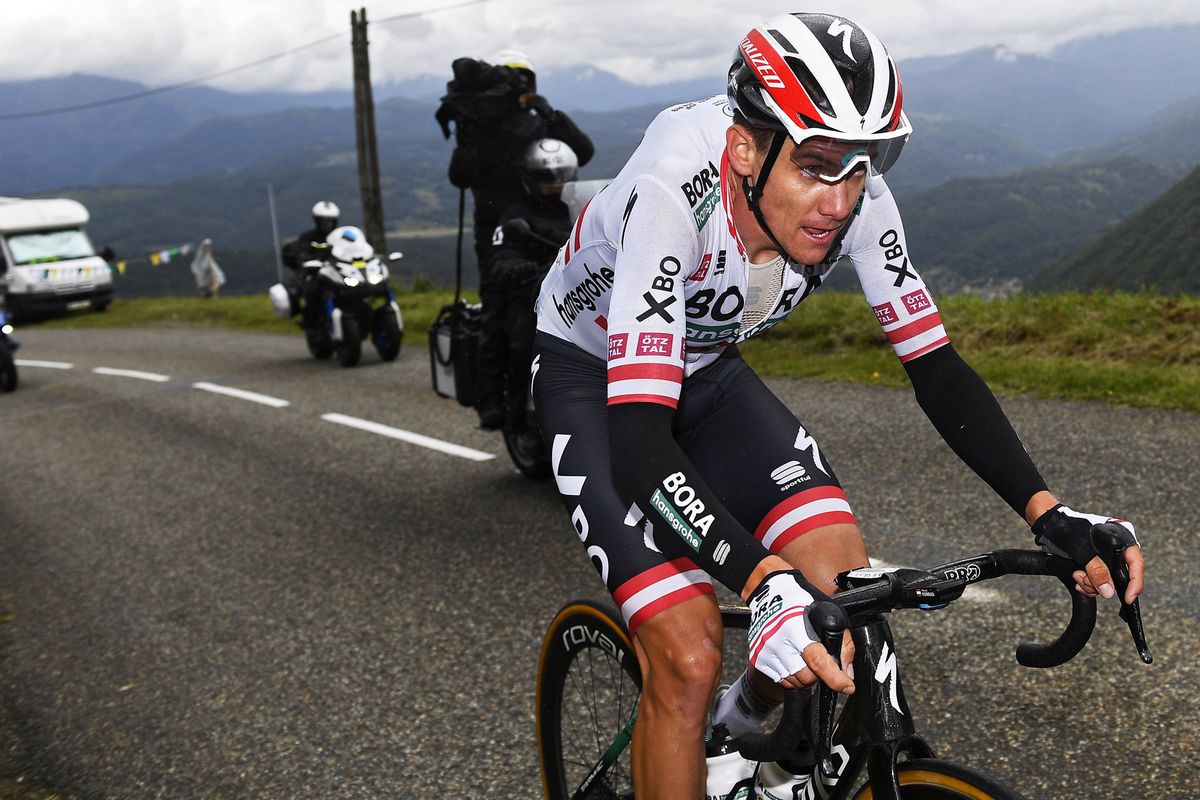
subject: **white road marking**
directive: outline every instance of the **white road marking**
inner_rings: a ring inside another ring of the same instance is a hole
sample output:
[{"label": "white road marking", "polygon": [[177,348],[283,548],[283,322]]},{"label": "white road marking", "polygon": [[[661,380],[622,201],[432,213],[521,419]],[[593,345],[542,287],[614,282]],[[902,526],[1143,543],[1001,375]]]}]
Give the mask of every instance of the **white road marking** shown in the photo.
[{"label": "white road marking", "polygon": [[[998,591],[990,588],[986,588],[977,584],[972,584],[965,588],[962,599],[980,603],[989,604],[1000,602],[1002,598]],[[875,559],[871,559],[872,567],[876,569],[896,569],[900,567]]]},{"label": "white road marking", "polygon": [[14,359],[16,366],[32,367],[54,369],[65,370],[74,368],[74,364],[65,362],[45,361],[40,360],[20,359]]},{"label": "white road marking", "polygon": [[323,414],[321,418],[327,421],[366,431],[471,460],[479,462],[495,459],[495,455],[433,438],[369,421],[336,413]]},{"label": "white road marking", "polygon": [[96,374],[121,377],[125,377],[155,382],[169,382],[170,376],[154,373],[133,370],[119,369],[104,367],[96,367],[91,371]]},{"label": "white road marking", "polygon": [[207,382],[196,382],[191,385],[195,389],[228,396],[253,402],[276,408],[282,408],[290,405],[289,401],[261,394]]}]

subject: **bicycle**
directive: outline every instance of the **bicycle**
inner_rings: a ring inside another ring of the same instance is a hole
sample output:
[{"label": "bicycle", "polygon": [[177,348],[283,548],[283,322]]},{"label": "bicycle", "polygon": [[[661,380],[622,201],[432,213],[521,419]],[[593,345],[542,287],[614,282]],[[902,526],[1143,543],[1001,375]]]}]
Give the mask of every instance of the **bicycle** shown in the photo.
[{"label": "bicycle", "polygon": [[[838,576],[839,593],[809,609],[810,618],[831,655],[838,659],[843,632],[849,628],[855,645],[854,672],[859,678],[856,693],[839,705],[837,694],[821,685],[815,692],[787,690],[781,720],[773,732],[739,738],[738,749],[751,761],[806,763],[812,768],[794,789],[796,799],[861,800],[1024,800],[1016,791],[972,768],[940,758],[916,732],[905,697],[894,641],[885,614],[896,609],[940,610],[961,596],[967,585],[1012,574],[1054,576],[1071,594],[1072,616],[1064,631],[1051,644],[1020,644],[1015,654],[1020,665],[1043,668],[1061,665],[1082,651],[1097,622],[1095,600],[1075,593],[1072,563],[1036,550],[997,550],[929,569],[855,570]],[[587,600],[564,605],[551,624],[542,645],[537,678],[537,730],[544,789],[548,800],[578,800],[634,798],[628,753],[642,680],[631,640],[618,616],[608,608]],[[1143,663],[1151,663],[1137,600],[1127,605],[1123,600],[1128,581],[1119,537],[1105,526],[1097,526],[1092,540],[1109,569],[1122,604],[1121,611]],[[721,616],[727,628],[745,628],[750,620],[745,606],[721,604]],[[856,785],[865,766],[868,780]]]}]

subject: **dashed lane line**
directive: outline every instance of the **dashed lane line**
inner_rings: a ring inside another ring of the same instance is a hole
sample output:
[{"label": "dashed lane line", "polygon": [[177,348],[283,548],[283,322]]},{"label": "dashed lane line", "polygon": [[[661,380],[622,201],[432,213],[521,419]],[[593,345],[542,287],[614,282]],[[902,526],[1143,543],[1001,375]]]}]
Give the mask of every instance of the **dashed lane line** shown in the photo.
[{"label": "dashed lane line", "polygon": [[20,359],[14,359],[16,366],[67,370],[72,369],[74,364],[66,362],[46,361],[42,360]]},{"label": "dashed lane line", "polygon": [[95,374],[130,378],[154,382],[164,383],[170,381],[170,376],[154,373],[135,370],[121,369],[102,367],[96,367],[91,370]]},{"label": "dashed lane line", "polygon": [[336,413],[328,413],[321,416],[323,420],[366,431],[431,449],[470,460],[480,462],[495,459],[495,455],[408,431],[353,417]]},{"label": "dashed lane line", "polygon": [[245,400],[276,408],[281,408],[289,406],[290,402],[286,400],[266,395],[207,382],[197,382],[192,384],[193,388],[200,390]]}]

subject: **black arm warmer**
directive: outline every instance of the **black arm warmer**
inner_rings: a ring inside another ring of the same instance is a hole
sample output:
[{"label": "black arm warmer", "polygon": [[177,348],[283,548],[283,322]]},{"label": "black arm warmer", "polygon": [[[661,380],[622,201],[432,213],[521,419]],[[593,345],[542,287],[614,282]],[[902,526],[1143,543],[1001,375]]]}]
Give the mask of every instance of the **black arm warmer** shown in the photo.
[{"label": "black arm warmer", "polygon": [[1028,500],[1036,493],[1048,487],[988,386],[949,344],[907,363],[905,367],[915,391],[917,402],[951,449],[1008,504],[1023,518]]},{"label": "black arm warmer", "polygon": [[608,411],[609,435],[614,482],[623,503],[637,505],[654,525],[654,543],[671,557],[687,556],[714,578],[739,595],[757,564],[771,553],[725,509],[705,483],[671,434],[673,409],[653,403],[629,403],[610,406]]}]

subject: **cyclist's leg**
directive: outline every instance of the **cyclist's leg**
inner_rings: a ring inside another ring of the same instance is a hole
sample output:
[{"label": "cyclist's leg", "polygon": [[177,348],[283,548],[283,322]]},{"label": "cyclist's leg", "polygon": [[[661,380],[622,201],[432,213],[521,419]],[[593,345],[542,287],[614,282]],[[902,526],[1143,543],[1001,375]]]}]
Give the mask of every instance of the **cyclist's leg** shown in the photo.
[{"label": "cyclist's leg", "polygon": [[[837,590],[834,580],[838,572],[869,565],[865,544],[844,493],[820,446],[796,416],[768,389],[739,356],[732,353],[691,378],[692,389],[680,403],[679,441],[710,486],[719,486],[725,506],[774,553],[802,571],[809,580],[829,594]],[[752,685],[763,696],[778,698],[782,692],[764,677],[751,670]]]},{"label": "cyclist's leg", "polygon": [[632,518],[613,487],[607,437],[606,372],[604,364],[572,346],[539,334],[534,344],[539,364],[533,387],[540,425],[551,454],[556,483],[589,557],[613,595],[631,633],[643,675],[642,699],[632,747],[634,782],[639,798],[685,797],[691,800],[703,794],[704,769],[703,730],[708,703],[720,673],[722,630],[712,586],[706,574],[687,559],[669,560],[647,541],[640,521]]},{"label": "cyclist's leg", "polygon": [[682,602],[656,614],[639,627],[634,642],[643,676],[643,689],[637,724],[632,744],[632,761],[635,789],[639,798],[685,798],[689,800],[704,796],[705,782],[704,755],[704,731],[710,699],[720,677],[723,631],[715,600],[710,594]]}]

